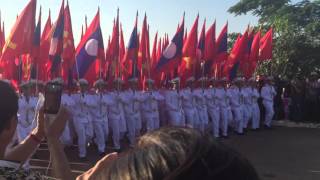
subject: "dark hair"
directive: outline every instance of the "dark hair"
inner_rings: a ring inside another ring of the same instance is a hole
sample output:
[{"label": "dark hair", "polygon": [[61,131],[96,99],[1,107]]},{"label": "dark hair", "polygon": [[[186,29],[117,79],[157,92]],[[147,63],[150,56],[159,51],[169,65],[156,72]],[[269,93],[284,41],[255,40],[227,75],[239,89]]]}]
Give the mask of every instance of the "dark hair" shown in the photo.
[{"label": "dark hair", "polygon": [[185,180],[192,179],[207,180],[205,179],[230,180],[259,180],[258,176],[255,170],[248,160],[232,149],[222,144],[217,142],[210,135],[203,135],[196,130],[184,128],[163,128],[142,136],[134,150],[112,162],[107,170],[98,174],[98,179],[110,179],[133,180],[144,180],[181,179]]},{"label": "dark hair", "polygon": [[18,97],[11,85],[6,82],[0,80],[0,135],[2,132],[8,124],[11,118],[15,116],[16,116],[18,109]]}]

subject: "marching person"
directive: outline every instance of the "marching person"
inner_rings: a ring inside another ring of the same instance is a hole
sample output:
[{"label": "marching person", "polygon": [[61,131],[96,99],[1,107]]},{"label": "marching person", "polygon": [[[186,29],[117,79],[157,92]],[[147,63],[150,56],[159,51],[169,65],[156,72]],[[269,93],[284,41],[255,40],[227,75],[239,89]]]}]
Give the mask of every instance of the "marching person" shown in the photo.
[{"label": "marching person", "polygon": [[105,154],[106,142],[107,141],[106,137],[108,137],[109,127],[108,125],[107,108],[106,96],[104,91],[106,87],[106,83],[103,79],[99,79],[94,83],[95,93],[92,98],[94,103],[91,107],[91,116],[93,117],[92,122],[93,120],[93,128],[95,136],[95,143],[96,143],[98,147],[99,155],[102,156]]},{"label": "marching person", "polygon": [[136,136],[139,135],[142,127],[142,123],[140,111],[140,103],[142,100],[141,92],[137,91],[137,87],[138,79],[136,78],[132,78],[128,80],[130,86],[127,90],[120,93],[120,97],[122,102],[126,121],[127,121],[128,135],[130,146],[130,147],[134,147],[135,143]]},{"label": "marching person", "polygon": [[258,103],[258,99],[260,96],[260,94],[257,88],[257,86],[256,82],[254,78],[250,78],[249,81],[249,85],[251,89],[250,104],[251,111],[252,115],[251,114],[252,120],[252,129],[254,130],[258,130],[260,126],[260,111]]},{"label": "marching person", "polygon": [[194,92],[194,84],[195,78],[193,77],[191,77],[187,79],[186,84],[187,87],[185,88],[181,91],[182,99],[182,103],[183,109],[185,113],[186,122],[186,126],[191,128],[195,128],[195,125],[198,124],[199,120],[199,117],[198,112],[196,108],[196,98]]},{"label": "marching person", "polygon": [[200,130],[201,132],[205,132],[205,131],[208,126],[209,121],[207,105],[206,102],[205,91],[204,89],[207,79],[206,77],[202,77],[198,79],[198,83],[199,83],[198,87],[194,92],[196,99],[196,106],[199,116],[199,120],[196,126],[196,128]]},{"label": "marching person", "polygon": [[217,99],[220,111],[220,117],[219,126],[222,132],[222,136],[223,138],[227,138],[228,136],[228,130],[229,122],[233,119],[230,105],[230,100],[232,97],[229,89],[227,89],[227,78],[224,77],[224,78],[219,79],[215,92]]},{"label": "marching person", "polygon": [[86,160],[87,150],[87,146],[90,141],[91,143],[91,138],[93,137],[92,120],[90,112],[89,105],[93,104],[90,96],[88,93],[88,84],[87,80],[83,79],[80,79],[78,83],[79,91],[80,89],[79,93],[73,95],[74,100],[76,105],[73,113],[74,115],[74,124],[78,138],[79,158],[82,160]]},{"label": "marching person", "polygon": [[238,135],[243,135],[243,116],[241,100],[241,96],[242,96],[240,91],[241,83],[241,78],[237,77],[239,78],[234,79],[233,83],[230,88],[231,98],[230,98],[232,113],[233,111],[233,120],[232,124],[235,130]]},{"label": "marching person", "polygon": [[251,96],[252,92],[250,87],[249,86],[248,82],[245,78],[241,78],[242,80],[241,82],[242,84],[240,89],[242,97],[242,103],[243,119],[243,128],[246,129],[248,128],[248,125],[252,117],[251,106]]},{"label": "marching person", "polygon": [[170,82],[172,85],[172,89],[167,90],[165,94],[165,101],[168,114],[168,121],[169,119],[168,125],[171,126],[185,126],[185,118],[183,109],[182,104],[182,98],[179,87],[180,82],[180,78],[175,78],[170,81]]},{"label": "marching person", "polygon": [[266,129],[271,128],[272,124],[272,119],[274,115],[274,110],[273,103],[274,97],[276,94],[276,92],[273,86],[272,85],[272,77],[267,77],[266,80],[265,85],[262,87],[261,92],[261,96],[263,100],[263,105],[265,109],[265,122],[264,122]]},{"label": "marching person", "polygon": [[154,89],[154,80],[150,79],[148,79],[144,82],[146,83],[147,91],[146,90],[143,94],[143,101],[141,104],[142,112],[142,116],[144,120],[146,123],[146,128],[147,132],[149,132],[160,128],[159,106],[159,102],[164,100],[164,98],[159,92]]},{"label": "marching person", "polygon": [[22,93],[19,99],[18,122],[17,130],[18,140],[19,142],[23,141],[30,133],[33,128],[33,122],[35,118],[35,115],[37,103],[37,98],[32,96],[31,95],[31,82],[24,82],[20,84],[20,89]]},{"label": "marching person", "polygon": [[106,96],[106,102],[108,106],[108,112],[109,124],[112,130],[112,135],[113,143],[114,147],[113,147],[116,152],[120,152],[121,151],[120,138],[120,122],[123,115],[122,114],[121,107],[122,109],[122,104],[120,96],[120,92],[122,87],[123,82],[122,79],[118,78],[113,81],[113,90],[109,92]]},{"label": "marching person", "polygon": [[220,111],[219,100],[218,102],[219,96],[217,86],[217,79],[213,77],[213,78],[210,79],[211,85],[212,87],[205,90],[206,91],[205,94],[208,110],[209,115],[212,121],[212,129],[213,135],[215,138],[219,138],[220,120]]}]

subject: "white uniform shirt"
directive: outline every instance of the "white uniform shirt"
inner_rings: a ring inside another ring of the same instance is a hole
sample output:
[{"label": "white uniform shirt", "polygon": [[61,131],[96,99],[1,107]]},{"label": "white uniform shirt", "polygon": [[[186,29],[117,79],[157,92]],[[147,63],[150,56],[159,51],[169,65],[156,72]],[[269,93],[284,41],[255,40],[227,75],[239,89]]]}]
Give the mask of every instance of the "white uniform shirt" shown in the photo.
[{"label": "white uniform shirt", "polygon": [[110,92],[104,96],[106,102],[108,106],[108,117],[111,119],[116,119],[121,118],[121,112],[122,114],[121,107],[122,109],[121,105],[120,94],[117,92]]},{"label": "white uniform shirt", "polygon": [[266,101],[272,102],[275,95],[276,95],[276,91],[275,91],[274,87],[268,84],[266,84],[266,85],[262,87],[261,92],[261,96],[265,102]]},{"label": "white uniform shirt", "polygon": [[149,92],[145,92],[142,94],[143,102],[141,103],[141,107],[144,113],[145,112],[150,112],[148,113],[154,112],[158,112],[158,102],[164,100],[164,97],[157,91],[153,91]]},{"label": "white uniform shirt", "polygon": [[168,111],[182,111],[182,95],[175,90],[167,90],[165,93],[165,101],[166,107]]},{"label": "white uniform shirt", "polygon": [[205,91],[201,89],[197,89],[194,91],[195,97],[196,95],[197,108],[202,110],[206,108],[207,107],[206,102]]},{"label": "white uniform shirt", "polygon": [[196,108],[196,98],[194,93],[190,88],[186,88],[181,91],[182,99],[182,105],[184,109],[191,109]]},{"label": "white uniform shirt", "polygon": [[207,107],[211,109],[218,108],[219,106],[219,99],[218,95],[220,94],[217,93],[217,89],[215,88],[209,88],[205,90],[205,95],[207,102],[206,100],[207,104]]},{"label": "white uniform shirt", "polygon": [[104,93],[97,93],[93,95],[92,96],[92,97],[94,104],[93,103],[90,109],[91,109],[91,114],[93,118],[94,121],[101,121],[106,120],[108,111],[107,102],[106,94]]},{"label": "white uniform shirt", "polygon": [[219,87],[215,89],[215,94],[217,98],[218,104],[220,107],[225,108],[229,106],[230,106],[229,101],[230,97],[231,99],[231,95],[230,91],[225,90],[223,87]]},{"label": "white uniform shirt", "polygon": [[19,98],[19,100],[18,121],[21,126],[26,128],[32,125],[33,120],[34,122],[36,109],[38,99],[36,98],[38,97],[29,97],[29,101],[27,101],[25,96],[23,96]]},{"label": "white uniform shirt", "polygon": [[90,106],[92,106],[94,103],[92,97],[93,96],[86,93],[82,94],[83,93],[76,93],[78,94],[74,94],[73,97],[75,104],[74,117],[75,115],[76,121],[87,123],[91,121]]},{"label": "white uniform shirt", "polygon": [[240,92],[238,87],[234,86],[231,86],[229,89],[230,94],[231,92],[231,97],[230,102],[232,107],[239,107],[241,104],[241,92]]},{"label": "white uniform shirt", "polygon": [[131,90],[127,90],[120,93],[120,98],[123,104],[123,106],[124,110],[127,115],[139,113],[140,111],[140,102],[144,101],[142,95],[140,91],[135,91],[135,92]]}]

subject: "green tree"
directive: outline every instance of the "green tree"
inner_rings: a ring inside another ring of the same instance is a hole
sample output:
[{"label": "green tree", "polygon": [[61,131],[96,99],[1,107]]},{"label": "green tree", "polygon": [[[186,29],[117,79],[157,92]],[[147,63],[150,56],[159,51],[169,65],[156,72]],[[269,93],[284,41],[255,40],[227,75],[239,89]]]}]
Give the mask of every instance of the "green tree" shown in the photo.
[{"label": "green tree", "polygon": [[307,0],[303,0],[297,3],[293,4],[288,0],[242,0],[230,8],[228,12],[239,15],[251,13],[259,17],[259,26],[261,26],[264,33],[272,26],[274,27],[274,45],[273,60],[261,63],[257,71],[261,73],[277,75],[284,77],[291,78],[299,76],[304,77],[308,76],[312,71],[320,72],[320,0],[311,1]]}]

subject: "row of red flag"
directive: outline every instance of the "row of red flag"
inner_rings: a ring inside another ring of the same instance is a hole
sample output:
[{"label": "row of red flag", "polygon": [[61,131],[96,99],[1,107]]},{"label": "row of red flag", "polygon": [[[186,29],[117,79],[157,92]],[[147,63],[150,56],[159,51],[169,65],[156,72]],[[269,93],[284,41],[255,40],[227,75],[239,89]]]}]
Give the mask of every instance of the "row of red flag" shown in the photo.
[{"label": "row of red flag", "polygon": [[191,77],[197,78],[204,77],[214,77],[218,78],[225,77],[232,79],[240,73],[247,78],[252,77],[260,61],[272,59],[272,27],[263,37],[259,29],[256,33],[252,28],[248,27],[244,34],[239,35],[230,52],[228,52],[228,22],[223,28],[217,39],[215,22],[206,30],[206,20],[198,33],[199,14],[189,32],[185,32],[184,16],[175,34],[170,41],[167,34],[161,38],[156,32],[152,45],[150,44],[149,27],[146,14],[143,21],[141,31],[138,30],[138,12],[135,22],[127,47],[125,47],[124,37],[119,17],[119,10],[113,24],[112,36],[108,38],[107,46],[105,50],[100,24],[100,14],[99,10],[89,26],[82,33],[80,42],[75,49],[72,27],[71,15],[69,5],[65,5],[63,0],[57,21],[52,25],[50,13],[41,34],[41,7],[37,23],[35,22],[36,8],[36,0],[31,0],[18,17],[8,37],[5,42],[4,27],[0,28],[0,47],[1,51],[0,72],[1,78],[11,79],[17,83],[32,79],[46,81],[60,76],[67,82],[71,83],[73,79],[85,78],[91,83],[100,78],[104,78],[110,82],[117,78],[126,80],[130,78],[138,78],[142,82],[146,79],[154,79],[158,85],[178,76],[184,81]]}]

